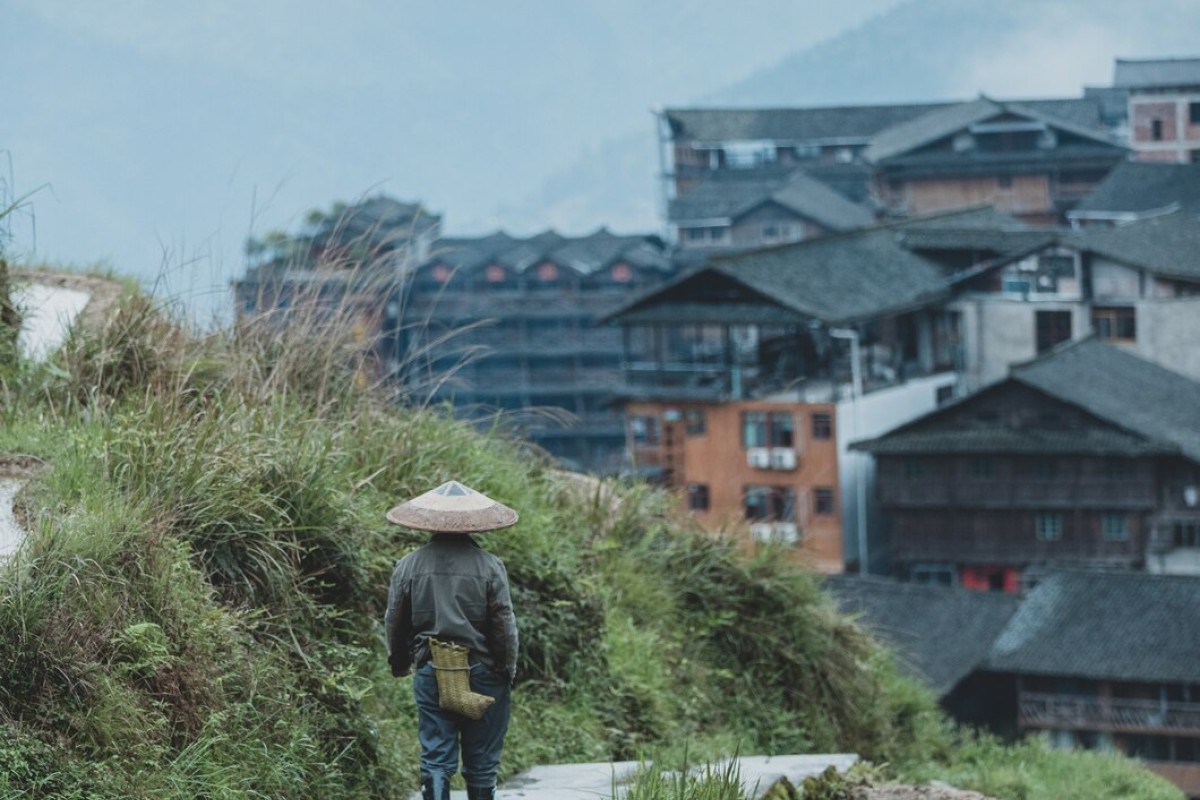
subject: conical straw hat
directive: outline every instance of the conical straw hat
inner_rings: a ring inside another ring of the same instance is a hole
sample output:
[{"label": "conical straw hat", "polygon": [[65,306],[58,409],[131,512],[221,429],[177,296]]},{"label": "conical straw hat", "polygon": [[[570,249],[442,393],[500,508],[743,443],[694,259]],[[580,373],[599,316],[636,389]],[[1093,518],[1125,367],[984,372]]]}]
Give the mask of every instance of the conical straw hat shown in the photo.
[{"label": "conical straw hat", "polygon": [[467,533],[488,531],[510,527],[518,521],[518,513],[457,481],[448,481],[440,486],[393,508],[386,515],[390,522],[412,529],[434,532]]}]

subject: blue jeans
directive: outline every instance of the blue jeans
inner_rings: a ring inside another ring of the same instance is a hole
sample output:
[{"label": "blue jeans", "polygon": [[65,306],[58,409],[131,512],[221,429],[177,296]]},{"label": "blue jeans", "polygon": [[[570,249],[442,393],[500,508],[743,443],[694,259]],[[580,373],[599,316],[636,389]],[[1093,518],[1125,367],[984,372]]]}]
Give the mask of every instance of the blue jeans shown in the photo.
[{"label": "blue jeans", "polygon": [[481,720],[475,720],[440,708],[436,676],[431,662],[427,662],[417,669],[413,683],[414,695],[418,709],[418,735],[421,748],[420,778],[443,776],[447,783],[458,769],[460,738],[463,764],[462,772],[468,787],[495,787],[504,739],[507,731],[510,712],[510,689],[507,678],[472,657],[470,665],[470,684],[473,691],[496,698],[494,703],[488,708]]}]

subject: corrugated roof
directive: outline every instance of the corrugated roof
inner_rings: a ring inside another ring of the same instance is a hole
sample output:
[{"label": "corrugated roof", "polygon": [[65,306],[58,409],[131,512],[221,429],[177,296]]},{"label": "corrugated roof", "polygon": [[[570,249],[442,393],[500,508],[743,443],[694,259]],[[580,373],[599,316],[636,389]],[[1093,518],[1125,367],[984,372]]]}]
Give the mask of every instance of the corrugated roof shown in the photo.
[{"label": "corrugated roof", "polygon": [[1190,576],[1161,576],[1133,573],[1062,572],[1047,577],[1034,588],[994,642],[986,662],[987,669],[1016,673],[1070,676],[1099,680],[1194,683],[1197,679],[1200,644],[1200,579]]},{"label": "corrugated roof", "polygon": [[832,231],[842,231],[869,225],[874,222],[874,215],[864,207],[852,202],[822,182],[809,176],[801,169],[784,174],[769,171],[742,178],[734,171],[718,171],[670,203],[668,215],[671,222],[684,223],[693,220],[728,219],[735,222],[750,211],[773,202]]},{"label": "corrugated roof", "polygon": [[1177,58],[1173,59],[1117,59],[1115,63],[1113,84],[1115,88],[1132,89],[1185,87],[1190,86],[1200,86],[1200,58]]},{"label": "corrugated roof", "polygon": [[1118,430],[1089,429],[1060,431],[1025,427],[1020,429],[1003,427],[999,424],[977,423],[930,429],[907,429],[862,444],[854,449],[867,449],[874,455],[1033,455],[1056,454],[1137,457],[1176,453],[1178,448]]},{"label": "corrugated roof", "polygon": [[899,664],[905,671],[923,681],[940,696],[944,696],[986,659],[994,642],[1017,611],[1021,601],[1016,595],[973,591],[965,589],[924,586],[875,577],[829,576],[824,585],[832,595],[843,613],[858,616],[861,623],[896,652]]}]

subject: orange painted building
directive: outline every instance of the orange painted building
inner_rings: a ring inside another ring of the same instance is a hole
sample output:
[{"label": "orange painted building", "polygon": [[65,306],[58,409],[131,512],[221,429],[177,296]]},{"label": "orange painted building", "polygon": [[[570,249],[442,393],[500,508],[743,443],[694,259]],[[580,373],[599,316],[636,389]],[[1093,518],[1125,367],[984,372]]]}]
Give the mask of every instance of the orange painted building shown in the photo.
[{"label": "orange painted building", "polygon": [[838,477],[836,410],[832,403],[793,403],[747,400],[716,403],[631,402],[625,407],[630,451],[636,467],[678,494],[679,507],[707,530],[728,532],[750,551],[771,540],[785,546],[796,560],[828,573],[843,571],[842,529]]}]

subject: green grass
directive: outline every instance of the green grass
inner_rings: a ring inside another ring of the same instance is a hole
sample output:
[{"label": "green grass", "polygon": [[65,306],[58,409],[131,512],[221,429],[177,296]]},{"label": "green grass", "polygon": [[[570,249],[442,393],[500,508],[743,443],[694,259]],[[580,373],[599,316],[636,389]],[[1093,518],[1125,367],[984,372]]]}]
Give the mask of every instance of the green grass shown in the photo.
[{"label": "green grass", "polygon": [[[373,390],[337,326],[225,331],[199,336],[181,329],[145,298],[130,294],[101,331],[75,331],[59,354],[43,365],[18,364],[3,376],[0,452],[33,454],[53,466],[23,492],[17,505],[31,537],[21,555],[0,568],[0,798],[42,796],[77,798],[392,798],[416,788],[417,747],[410,679],[393,679],[387,671],[380,624],[392,562],[425,539],[384,522],[388,507],[455,476],[521,511],[521,525],[483,540],[506,561],[523,637],[504,777],[538,763],[646,758],[667,771],[737,752],[855,751],[897,777],[937,777],[1015,798],[1052,798],[1075,778],[1096,797],[1176,797],[1128,760],[1045,752],[1035,744],[1006,748],[983,738],[960,744],[928,694],[896,673],[886,652],[858,627],[836,613],[816,578],[769,556],[745,559],[730,544],[672,524],[661,496],[634,486],[624,491],[619,509],[581,497],[552,467],[516,443],[451,421],[442,411]],[[638,788],[643,798],[734,798],[721,775],[685,781],[647,769]]]}]

